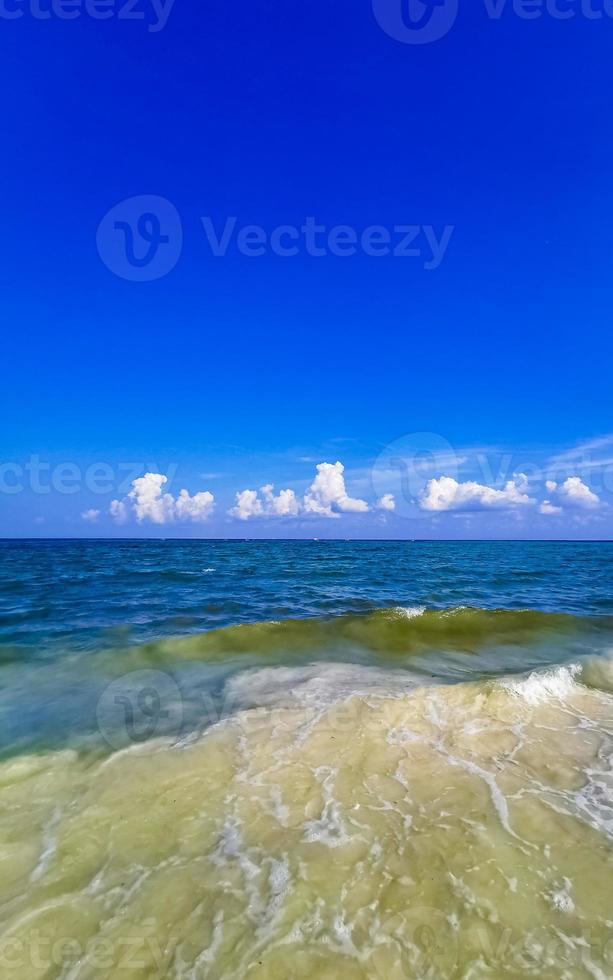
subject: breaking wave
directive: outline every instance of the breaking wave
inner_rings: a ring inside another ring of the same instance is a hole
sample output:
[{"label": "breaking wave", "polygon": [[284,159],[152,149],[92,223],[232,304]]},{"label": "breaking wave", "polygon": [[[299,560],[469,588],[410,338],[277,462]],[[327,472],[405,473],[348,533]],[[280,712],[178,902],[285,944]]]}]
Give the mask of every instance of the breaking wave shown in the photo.
[{"label": "breaking wave", "polygon": [[613,699],[580,683],[574,666],[530,674],[523,678],[430,685],[400,669],[322,662],[313,665],[252,668],[227,679],[225,686],[235,703],[232,714],[188,738],[155,737],[99,759],[73,750],[28,754],[0,763],[2,860],[0,904],[4,926],[0,942],[24,980],[55,975],[81,980],[146,977],[274,980],[281,977],[348,977],[352,980],[505,976],[548,978],[606,976],[613,934],[607,917],[613,841]]}]

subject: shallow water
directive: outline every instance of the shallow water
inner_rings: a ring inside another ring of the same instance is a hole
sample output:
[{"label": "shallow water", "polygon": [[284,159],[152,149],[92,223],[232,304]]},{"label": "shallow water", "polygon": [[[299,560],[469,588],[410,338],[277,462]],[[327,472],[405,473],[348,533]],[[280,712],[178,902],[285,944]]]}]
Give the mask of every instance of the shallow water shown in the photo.
[{"label": "shallow water", "polygon": [[[0,977],[331,978],[608,978],[613,976],[613,621],[609,597],[611,545],[482,545],[150,542],[8,545],[1,548],[0,736]],[[178,639],[171,614],[189,605],[199,612]],[[223,554],[225,585],[213,584],[208,570],[192,581],[196,565],[211,569]],[[509,598],[514,577],[525,608]]]}]

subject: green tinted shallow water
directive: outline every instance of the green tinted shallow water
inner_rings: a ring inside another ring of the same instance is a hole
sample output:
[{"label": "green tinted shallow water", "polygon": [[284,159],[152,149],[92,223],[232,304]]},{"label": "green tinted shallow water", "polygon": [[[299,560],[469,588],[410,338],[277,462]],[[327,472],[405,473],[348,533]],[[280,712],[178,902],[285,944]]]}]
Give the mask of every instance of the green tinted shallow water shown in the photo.
[{"label": "green tinted shallow water", "polygon": [[266,702],[263,707],[240,711],[184,743],[158,738],[94,761],[71,750],[12,758],[0,767],[2,794],[2,976],[147,977],[486,977],[491,976],[610,977],[613,933],[610,911],[613,833],[611,695],[578,684],[570,669],[512,682],[487,682],[405,690],[382,672],[332,665],[316,671],[255,677],[248,697]]},{"label": "green tinted shallow water", "polygon": [[611,620],[590,607],[582,617],[558,611],[472,608],[431,609],[411,602],[364,612],[236,625],[175,639],[161,635],[145,644],[47,647],[40,657],[7,656],[1,670],[0,717],[4,718],[5,750],[0,766],[0,977],[49,978],[341,978],[608,978],[613,976],[613,915],[610,904],[613,863],[613,632]]}]

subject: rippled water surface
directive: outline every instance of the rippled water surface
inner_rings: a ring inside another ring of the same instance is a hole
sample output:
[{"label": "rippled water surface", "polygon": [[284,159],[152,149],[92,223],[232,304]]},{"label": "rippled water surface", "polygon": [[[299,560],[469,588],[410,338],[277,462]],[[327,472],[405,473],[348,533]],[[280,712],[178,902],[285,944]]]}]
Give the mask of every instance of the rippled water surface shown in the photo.
[{"label": "rippled water surface", "polygon": [[489,608],[528,608],[585,615],[613,613],[611,585],[612,544],[485,542],[427,542],[123,541],[38,541],[29,543],[0,542],[0,642],[37,654],[54,645],[64,649],[94,649],[119,642],[135,642],[240,623],[364,611],[392,605],[425,605],[431,608],[448,608],[460,605]]},{"label": "rippled water surface", "polygon": [[368,542],[57,542],[0,542],[0,977],[125,978],[370,978],[613,977],[613,607],[611,544]]}]

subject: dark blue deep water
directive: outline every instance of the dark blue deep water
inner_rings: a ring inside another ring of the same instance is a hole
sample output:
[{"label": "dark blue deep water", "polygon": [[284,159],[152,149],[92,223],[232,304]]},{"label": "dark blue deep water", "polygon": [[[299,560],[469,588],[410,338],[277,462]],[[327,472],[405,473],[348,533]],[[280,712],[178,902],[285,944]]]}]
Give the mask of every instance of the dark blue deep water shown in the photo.
[{"label": "dark blue deep water", "polygon": [[241,623],[365,612],[382,607],[420,605],[438,609],[462,606],[483,608],[534,609],[585,616],[613,614],[613,543],[473,542],[203,541],[43,541],[0,541],[0,647],[18,647],[25,656],[39,656],[50,651],[97,649],[107,645],[134,643]]}]

